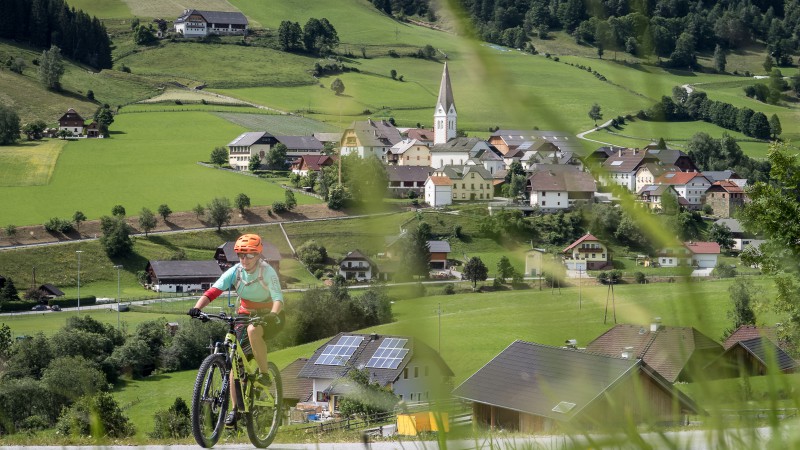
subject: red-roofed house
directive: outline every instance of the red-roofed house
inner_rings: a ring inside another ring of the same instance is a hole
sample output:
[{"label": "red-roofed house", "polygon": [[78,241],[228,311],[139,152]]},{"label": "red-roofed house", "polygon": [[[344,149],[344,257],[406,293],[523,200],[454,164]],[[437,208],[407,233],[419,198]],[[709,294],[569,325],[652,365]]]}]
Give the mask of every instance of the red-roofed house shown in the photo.
[{"label": "red-roofed house", "polygon": [[443,206],[452,204],[453,193],[453,183],[448,176],[429,176],[425,183],[425,202],[434,207]]},{"label": "red-roofed house", "polygon": [[292,164],[291,171],[305,177],[310,172],[317,172],[321,171],[323,167],[334,165],[335,160],[333,156],[321,155],[306,155],[298,157]]},{"label": "red-roofed house", "polygon": [[693,242],[684,242],[682,247],[676,248],[667,248],[658,251],[658,262],[661,267],[675,267],[681,265],[688,265],[700,268],[713,268],[716,266],[718,257],[720,253],[720,247],[718,243],[714,242]]},{"label": "red-roofed house", "polygon": [[746,196],[743,189],[731,180],[721,180],[713,183],[706,192],[705,203],[711,206],[715,216],[726,218],[730,218],[736,210],[744,206]]},{"label": "red-roofed house", "polygon": [[656,178],[653,184],[658,185],[669,185],[673,186],[680,196],[687,200],[689,209],[698,210],[702,207],[705,194],[711,184],[709,180],[699,172],[667,172]]},{"label": "red-roofed house", "polygon": [[564,262],[568,269],[573,270],[602,270],[611,267],[611,256],[608,247],[591,234],[587,233],[562,251]]}]

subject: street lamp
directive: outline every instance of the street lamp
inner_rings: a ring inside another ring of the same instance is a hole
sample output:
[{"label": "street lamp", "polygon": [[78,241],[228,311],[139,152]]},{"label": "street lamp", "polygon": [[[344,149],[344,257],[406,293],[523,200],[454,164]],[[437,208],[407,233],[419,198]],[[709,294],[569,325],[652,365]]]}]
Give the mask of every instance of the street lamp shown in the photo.
[{"label": "street lamp", "polygon": [[124,267],[121,265],[114,265],[113,267],[117,269],[118,277],[118,282],[117,303],[117,309],[118,315],[117,313],[118,323],[118,330],[120,327],[120,270]]},{"label": "street lamp", "polygon": [[77,290],[78,302],[77,304],[78,312],[80,312],[80,273],[81,275],[80,266],[80,257],[82,252],[83,254],[83,251],[79,250],[77,252],[76,250],[78,267],[77,274]]}]

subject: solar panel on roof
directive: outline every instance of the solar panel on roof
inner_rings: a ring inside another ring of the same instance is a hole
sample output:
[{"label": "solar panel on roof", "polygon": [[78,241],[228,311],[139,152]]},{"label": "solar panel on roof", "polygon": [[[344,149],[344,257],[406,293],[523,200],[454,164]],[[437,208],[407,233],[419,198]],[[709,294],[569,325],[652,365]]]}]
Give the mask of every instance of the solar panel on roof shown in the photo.
[{"label": "solar panel on roof", "polygon": [[567,413],[573,409],[576,405],[575,403],[565,402],[567,401],[563,401],[559,403],[553,408],[552,407],[552,411],[562,413]]},{"label": "solar panel on roof", "polygon": [[667,178],[673,178],[675,175],[675,173],[668,173],[664,176]]},{"label": "solar panel on roof", "polygon": [[375,368],[381,368],[396,369],[405,356],[409,351],[405,346],[408,341],[407,339],[393,338],[385,338],[368,362],[366,367]]},{"label": "solar panel on roof", "polygon": [[619,161],[620,160],[616,161],[612,161],[611,165],[614,166],[618,166],[623,164],[623,161]]},{"label": "solar panel on roof", "polygon": [[344,365],[350,358],[363,340],[363,336],[353,336],[345,335],[340,338],[336,344],[330,344],[326,346],[323,352],[315,362],[314,365],[332,365],[337,366]]}]

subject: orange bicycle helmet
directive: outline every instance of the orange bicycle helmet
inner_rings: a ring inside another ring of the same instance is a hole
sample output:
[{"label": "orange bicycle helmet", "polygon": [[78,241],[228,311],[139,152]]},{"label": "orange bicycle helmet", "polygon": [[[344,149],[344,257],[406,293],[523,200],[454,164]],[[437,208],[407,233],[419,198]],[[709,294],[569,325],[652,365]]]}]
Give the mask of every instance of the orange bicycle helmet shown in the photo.
[{"label": "orange bicycle helmet", "polygon": [[262,240],[259,235],[253,234],[244,234],[238,238],[235,244],[234,249],[235,253],[252,253],[261,254],[263,251],[263,247]]}]

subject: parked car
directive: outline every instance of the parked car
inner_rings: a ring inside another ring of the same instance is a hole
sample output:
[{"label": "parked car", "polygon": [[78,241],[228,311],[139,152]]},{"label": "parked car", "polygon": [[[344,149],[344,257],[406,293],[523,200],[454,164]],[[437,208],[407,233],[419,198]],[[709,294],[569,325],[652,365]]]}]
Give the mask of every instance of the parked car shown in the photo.
[{"label": "parked car", "polygon": [[46,305],[40,304],[33,307],[32,306],[32,311],[47,311],[48,309],[48,307]]},{"label": "parked car", "polygon": [[62,310],[60,306],[58,305],[54,305],[49,309],[52,311],[60,311]]}]

